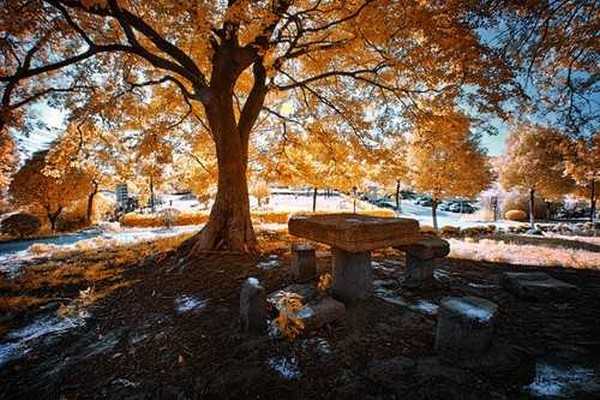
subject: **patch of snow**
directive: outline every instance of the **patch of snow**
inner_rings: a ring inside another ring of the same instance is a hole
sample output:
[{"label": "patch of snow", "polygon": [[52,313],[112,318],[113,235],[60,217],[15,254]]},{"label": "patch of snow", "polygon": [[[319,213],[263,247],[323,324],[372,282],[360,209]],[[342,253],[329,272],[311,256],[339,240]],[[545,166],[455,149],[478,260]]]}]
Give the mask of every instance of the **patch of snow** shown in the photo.
[{"label": "patch of snow", "polygon": [[375,296],[386,302],[397,305],[402,306],[407,306],[408,304],[403,297],[399,295],[394,291],[381,287],[375,289]]},{"label": "patch of snow", "polygon": [[177,314],[180,314],[192,311],[198,311],[206,307],[208,300],[203,300],[195,296],[191,295],[181,295],[176,298],[175,302],[176,310]]},{"label": "patch of snow", "polygon": [[285,357],[281,356],[270,358],[267,362],[268,366],[277,372],[278,372],[281,377],[288,380],[293,380],[297,379],[301,376],[301,372],[297,361],[295,357]]},{"label": "patch of snow", "polygon": [[89,313],[80,311],[79,315],[66,317],[52,316],[47,315],[36,320],[29,325],[19,329],[9,332],[7,336],[8,341],[0,344],[0,366],[10,361],[21,357],[31,351],[37,340],[43,337],[51,335],[58,335],[72,329],[84,326],[86,322],[86,319],[90,317]]},{"label": "patch of snow", "polygon": [[326,355],[332,354],[333,352],[330,343],[326,339],[318,337],[306,339],[302,342],[302,347],[305,348],[310,347],[316,349],[320,353]]},{"label": "patch of snow", "polygon": [[600,373],[591,369],[578,366],[573,366],[565,367],[542,362],[536,364],[536,374],[533,382],[524,389],[536,398],[574,398],[575,393],[594,393],[600,390]]},{"label": "patch of snow", "polygon": [[249,284],[257,288],[261,287],[260,286],[260,283],[258,279],[254,277],[250,277],[246,279],[248,283]]},{"label": "patch of snow", "polygon": [[280,266],[280,262],[278,256],[276,255],[270,255],[267,260],[259,262],[257,265],[258,268],[266,271],[274,269]]},{"label": "patch of snow", "polygon": [[301,319],[307,319],[312,317],[315,315],[314,311],[310,306],[306,305],[296,313],[296,316]]},{"label": "patch of snow", "polygon": [[452,298],[445,302],[446,306],[471,318],[482,321],[487,321],[491,319],[493,315],[491,311],[481,307],[478,307],[469,302],[456,298]]},{"label": "patch of snow", "polygon": [[467,284],[473,288],[490,289],[497,288],[500,286],[493,284],[484,284],[471,282]]},{"label": "patch of snow", "polygon": [[130,387],[135,388],[139,386],[141,384],[138,382],[133,382],[127,379],[123,378],[119,378],[112,381],[112,383],[116,385],[121,385],[125,387]]},{"label": "patch of snow", "polygon": [[431,302],[424,300],[418,300],[417,302],[409,307],[413,310],[424,313],[428,315],[436,315],[438,311],[439,307],[439,306]]}]

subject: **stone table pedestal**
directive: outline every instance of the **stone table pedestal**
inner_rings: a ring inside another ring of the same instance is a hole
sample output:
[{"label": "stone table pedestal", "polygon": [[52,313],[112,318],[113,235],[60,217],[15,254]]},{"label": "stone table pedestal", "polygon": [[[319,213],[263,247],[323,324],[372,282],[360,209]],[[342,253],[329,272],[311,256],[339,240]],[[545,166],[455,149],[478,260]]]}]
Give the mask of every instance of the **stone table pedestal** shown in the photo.
[{"label": "stone table pedestal", "polygon": [[369,297],[372,291],[372,276],[371,255],[369,251],[352,253],[338,248],[332,248],[332,279],[333,277],[332,291],[333,295],[344,302],[351,302],[357,300],[363,300]]}]

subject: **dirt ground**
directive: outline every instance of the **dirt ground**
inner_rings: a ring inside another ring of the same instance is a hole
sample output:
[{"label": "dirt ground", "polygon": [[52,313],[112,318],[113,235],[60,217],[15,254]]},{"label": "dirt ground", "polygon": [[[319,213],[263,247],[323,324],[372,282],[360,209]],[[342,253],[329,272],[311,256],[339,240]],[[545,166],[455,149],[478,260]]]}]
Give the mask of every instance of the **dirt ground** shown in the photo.
[{"label": "dirt ground", "polygon": [[[292,342],[242,334],[238,322],[240,285],[250,276],[258,277],[269,293],[290,284],[290,238],[280,233],[261,233],[264,254],[258,259],[238,255],[208,254],[188,262],[181,259],[175,251],[143,253],[135,260],[96,260],[86,265],[79,256],[77,273],[68,274],[70,258],[38,268],[38,283],[32,283],[32,272],[14,279],[0,278],[1,313],[0,343],[9,340],[8,332],[46,315],[86,312],[85,324],[40,340],[24,356],[0,365],[0,399],[198,399],[249,398],[272,399],[510,399],[530,397],[522,388],[533,380],[536,361],[547,359],[586,366],[595,372],[600,348],[600,270],[580,270],[498,264],[449,259],[430,286],[409,290],[398,285],[389,288],[415,304],[421,299],[435,304],[448,295],[476,295],[498,303],[500,311],[492,350],[483,359],[456,363],[441,360],[434,351],[435,315],[384,301],[377,297],[348,308],[344,320],[303,335]],[[500,287],[499,278],[502,271],[542,270],[579,288],[575,296],[537,301],[520,300]],[[402,272],[404,260],[402,253],[391,250],[374,254],[374,261],[387,268],[375,268],[376,279],[392,280]],[[327,272],[331,259],[324,247],[317,249],[320,272]],[[257,267],[258,262],[276,254],[278,264],[268,271]],[[576,398],[600,398],[600,388],[570,394]],[[95,295],[85,300],[63,301],[76,298],[93,283]],[[183,296],[197,300],[188,311],[177,310]],[[90,264],[97,270],[89,276]]]}]

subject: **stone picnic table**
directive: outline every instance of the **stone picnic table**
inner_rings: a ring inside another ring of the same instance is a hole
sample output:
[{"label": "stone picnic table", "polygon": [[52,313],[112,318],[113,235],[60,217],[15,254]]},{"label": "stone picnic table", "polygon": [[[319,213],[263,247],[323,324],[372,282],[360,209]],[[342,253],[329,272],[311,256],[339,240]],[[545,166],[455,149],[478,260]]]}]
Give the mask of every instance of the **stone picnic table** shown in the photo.
[{"label": "stone picnic table", "polygon": [[[422,280],[424,262],[446,256],[450,250],[446,241],[432,237],[425,237],[421,234],[417,220],[402,218],[387,218],[364,215],[339,213],[308,216],[293,216],[288,223],[289,234],[329,245],[332,250],[332,274],[333,280],[332,291],[335,296],[346,302],[364,299],[371,295],[372,287],[371,251],[387,247],[393,247],[407,253],[408,280],[411,280],[411,275],[417,280]],[[433,267],[429,267],[425,274],[430,275]]]}]

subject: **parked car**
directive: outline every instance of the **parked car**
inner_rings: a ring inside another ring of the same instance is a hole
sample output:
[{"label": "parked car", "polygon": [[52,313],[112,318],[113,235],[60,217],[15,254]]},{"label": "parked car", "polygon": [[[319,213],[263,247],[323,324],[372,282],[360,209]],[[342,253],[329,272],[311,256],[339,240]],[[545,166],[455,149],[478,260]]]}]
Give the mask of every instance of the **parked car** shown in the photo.
[{"label": "parked car", "polygon": [[432,207],[433,202],[431,198],[428,198],[424,197],[417,200],[416,203],[417,204],[424,207]]},{"label": "parked car", "polygon": [[442,203],[439,208],[442,211],[446,211],[454,213],[466,213],[470,214],[476,212],[476,207],[475,207],[467,201],[455,200],[450,200]]}]

